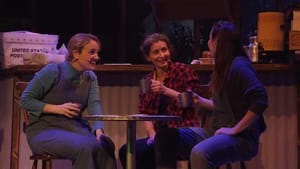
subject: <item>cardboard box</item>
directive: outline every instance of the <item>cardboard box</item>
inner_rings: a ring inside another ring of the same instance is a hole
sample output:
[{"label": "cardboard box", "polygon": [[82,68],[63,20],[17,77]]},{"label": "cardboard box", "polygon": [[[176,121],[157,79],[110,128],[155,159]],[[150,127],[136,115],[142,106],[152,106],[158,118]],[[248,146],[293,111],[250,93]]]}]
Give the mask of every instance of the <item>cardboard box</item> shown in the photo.
[{"label": "cardboard box", "polygon": [[290,31],[289,34],[289,50],[300,50],[300,31]]},{"label": "cardboard box", "polygon": [[17,65],[24,65],[24,55],[27,53],[36,53],[44,51],[52,52],[50,51],[56,50],[57,45],[59,36],[58,35],[54,35],[42,34],[24,31],[15,31],[13,32],[4,32],[0,33],[0,56],[1,68],[8,68]]},{"label": "cardboard box", "polygon": [[291,23],[291,31],[300,31],[300,19],[298,20],[292,20]]}]

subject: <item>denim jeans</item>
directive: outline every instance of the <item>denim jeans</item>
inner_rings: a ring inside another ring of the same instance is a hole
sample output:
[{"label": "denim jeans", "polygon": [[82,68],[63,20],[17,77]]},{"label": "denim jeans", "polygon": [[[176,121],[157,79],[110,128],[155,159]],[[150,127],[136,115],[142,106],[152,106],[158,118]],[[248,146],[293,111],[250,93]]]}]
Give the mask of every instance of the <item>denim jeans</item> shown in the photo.
[{"label": "denim jeans", "polygon": [[229,162],[249,160],[250,159],[257,154],[258,150],[258,146],[259,134],[252,135],[252,136],[247,133],[243,133],[234,136],[222,134],[212,136],[200,142],[192,149],[191,158],[191,163],[192,169],[211,169],[219,166]]},{"label": "denim jeans", "polygon": [[158,131],[156,135],[154,145],[155,143],[155,153],[156,165],[156,169],[172,169],[176,168],[177,162],[177,160],[189,160],[191,151],[194,145],[195,145],[206,138],[207,137],[203,129],[199,128],[177,128],[179,129],[173,128],[163,128]]}]

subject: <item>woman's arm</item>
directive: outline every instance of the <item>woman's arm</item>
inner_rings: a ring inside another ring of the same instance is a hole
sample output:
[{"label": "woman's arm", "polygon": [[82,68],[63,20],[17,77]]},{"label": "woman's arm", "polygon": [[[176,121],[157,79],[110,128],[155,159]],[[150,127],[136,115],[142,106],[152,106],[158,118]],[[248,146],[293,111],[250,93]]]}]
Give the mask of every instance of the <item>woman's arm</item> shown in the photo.
[{"label": "woman's arm", "polygon": [[63,115],[70,118],[77,117],[79,115],[80,109],[80,108],[78,104],[69,102],[70,103],[65,103],[60,105],[48,104],[47,102],[43,108],[43,112],[51,114],[58,114]]},{"label": "woman's arm", "polygon": [[202,97],[193,92],[193,101],[195,105],[196,106],[200,108],[203,108],[209,111],[212,111],[213,109],[213,101],[209,99]]},{"label": "woman's arm", "polygon": [[151,121],[146,121],[145,120],[144,125],[149,137],[154,137],[156,133],[155,129],[154,128],[153,122]]},{"label": "woman's arm", "polygon": [[146,130],[149,137],[148,141],[147,139],[147,144],[150,144],[154,142],[154,140],[156,132],[154,128],[154,125],[152,121],[145,121],[144,124]]},{"label": "woman's arm", "polygon": [[[54,82],[56,77],[57,77],[57,66],[54,64],[49,64],[44,67],[38,72],[37,72],[24,91],[21,96],[20,101],[20,106],[26,110],[30,113],[38,117],[39,117],[44,110],[46,103],[45,103],[40,100],[51,87]],[[50,110],[45,110],[48,111]]]},{"label": "woman's arm", "polygon": [[[101,102],[101,100],[99,96],[100,93],[99,88],[98,81],[96,75],[93,73],[91,73],[91,78],[92,82],[91,83],[91,87],[89,93],[88,99],[87,112],[90,114],[95,115],[99,115],[103,114]],[[103,122],[101,121],[95,121],[93,124],[93,130],[101,129],[102,130],[104,126]]]}]

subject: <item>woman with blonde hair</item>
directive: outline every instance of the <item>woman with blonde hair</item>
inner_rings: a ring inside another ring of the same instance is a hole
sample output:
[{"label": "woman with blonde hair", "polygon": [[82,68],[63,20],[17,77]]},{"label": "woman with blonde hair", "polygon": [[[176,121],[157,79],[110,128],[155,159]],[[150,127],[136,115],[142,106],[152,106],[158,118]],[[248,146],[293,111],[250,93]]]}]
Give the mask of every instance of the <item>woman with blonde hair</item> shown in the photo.
[{"label": "woman with blonde hair", "polygon": [[20,100],[20,105],[29,112],[29,117],[30,123],[26,129],[27,140],[32,151],[39,154],[48,154],[72,160],[74,169],[116,169],[114,153],[114,145],[108,137],[104,135],[102,122],[95,122],[92,130],[86,121],[82,119],[82,113],[85,109],[89,114],[102,114],[101,102],[99,97],[99,93],[97,77],[93,71],[99,58],[98,54],[101,46],[99,39],[92,34],[80,33],[73,36],[69,41],[67,46],[69,51],[67,61],[59,64],[48,64],[36,73],[23,93]]}]

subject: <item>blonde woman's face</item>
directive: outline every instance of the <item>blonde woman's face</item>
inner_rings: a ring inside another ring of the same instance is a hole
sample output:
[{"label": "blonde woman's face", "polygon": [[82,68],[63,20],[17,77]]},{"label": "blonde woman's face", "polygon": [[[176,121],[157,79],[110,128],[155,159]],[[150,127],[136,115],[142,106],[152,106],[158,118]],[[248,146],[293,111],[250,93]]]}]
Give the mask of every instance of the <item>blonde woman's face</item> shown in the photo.
[{"label": "blonde woman's face", "polygon": [[162,41],[158,41],[158,42],[152,44],[152,46],[150,48],[149,54],[147,58],[148,61],[154,64],[155,67],[159,69],[163,69],[167,67],[168,67],[169,62],[171,57],[170,50],[167,45],[166,42]]},{"label": "blonde woman's face", "polygon": [[75,50],[73,54],[74,58],[72,62],[73,66],[79,70],[81,71],[86,70],[94,70],[96,66],[96,62],[101,58],[98,56],[99,50],[100,52],[100,47],[96,41],[92,40],[91,40],[83,47],[81,52],[76,51]]}]

